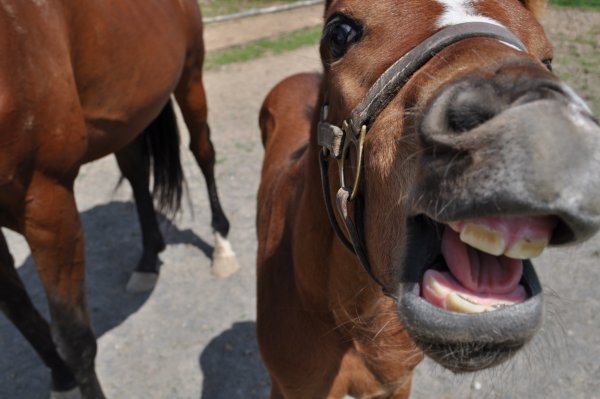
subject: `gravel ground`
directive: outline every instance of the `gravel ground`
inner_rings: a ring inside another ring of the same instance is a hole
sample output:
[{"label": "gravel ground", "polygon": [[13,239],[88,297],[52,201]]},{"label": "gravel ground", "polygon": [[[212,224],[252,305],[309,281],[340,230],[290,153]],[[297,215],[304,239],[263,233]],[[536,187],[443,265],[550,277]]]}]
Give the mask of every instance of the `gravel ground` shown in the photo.
[{"label": "gravel ground", "polygon": [[592,106],[595,111],[596,115],[600,115],[600,12],[583,11],[574,9],[551,9],[545,16],[543,20],[548,32],[549,37],[555,48],[554,68],[557,73],[574,87]]},{"label": "gravel ground", "polygon": [[[175,221],[162,223],[168,247],[161,257],[163,264],[157,288],[150,294],[129,294],[123,291],[129,275],[141,252],[140,235],[128,185],[115,189],[119,176],[113,157],[84,166],[77,182],[77,198],[85,230],[89,303],[99,344],[97,369],[107,397],[121,399],[198,398],[209,399],[264,398],[268,396],[269,380],[261,364],[255,341],[255,196],[262,159],[257,119],[258,110],[265,95],[275,83],[291,73],[320,69],[316,46],[240,64],[233,64],[206,74],[213,138],[218,154],[217,177],[223,205],[232,222],[231,239],[243,268],[228,280],[215,279],[209,269],[212,247],[208,203],[202,177],[189,152],[182,153],[191,203]],[[417,368],[412,399],[517,398],[555,398],[600,399],[600,275],[598,271],[600,239],[596,238],[581,247],[549,251],[535,263],[547,293],[546,322],[538,338],[510,364],[487,372],[457,376],[426,361]],[[49,380],[46,371],[34,353],[12,326],[0,317],[0,399],[35,399],[48,397]],[[551,35],[587,34],[600,26],[598,13],[551,12],[546,19],[547,26],[558,27]],[[46,312],[43,294],[29,252],[21,237],[7,232],[7,237],[20,272],[38,306]],[[600,88],[591,72],[588,99]],[[567,64],[557,57],[557,68]],[[574,73],[580,78],[580,72],[575,66]],[[572,82],[577,88],[581,81]]]}]

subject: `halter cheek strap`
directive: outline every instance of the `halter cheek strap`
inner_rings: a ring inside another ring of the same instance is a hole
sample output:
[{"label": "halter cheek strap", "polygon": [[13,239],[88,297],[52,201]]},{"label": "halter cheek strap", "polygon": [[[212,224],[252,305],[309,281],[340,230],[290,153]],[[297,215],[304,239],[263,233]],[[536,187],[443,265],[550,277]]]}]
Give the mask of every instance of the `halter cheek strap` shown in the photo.
[{"label": "halter cheek strap", "polygon": [[[379,77],[359,104],[351,113],[350,118],[344,121],[341,127],[327,122],[327,101],[324,102],[320,121],[317,128],[318,142],[322,149],[319,160],[323,193],[328,217],[334,231],[344,246],[351,252],[355,254],[365,271],[383,290],[386,295],[394,297],[375,275],[369,262],[363,234],[362,217],[363,208],[362,199],[359,193],[362,170],[364,140],[369,129],[380,114],[416,72],[442,50],[451,45],[468,38],[483,37],[496,39],[521,51],[526,52],[526,47],[513,33],[503,26],[484,22],[470,22],[451,26],[443,29],[426,39],[393,64]],[[331,203],[328,172],[328,161],[334,158],[338,164],[340,184],[336,199],[339,214],[344,223],[349,239],[345,236],[337,222]],[[357,148],[357,163],[354,170],[356,174],[352,186],[347,186],[345,174],[345,163],[350,143]],[[354,223],[347,212],[349,202],[354,202]]]}]

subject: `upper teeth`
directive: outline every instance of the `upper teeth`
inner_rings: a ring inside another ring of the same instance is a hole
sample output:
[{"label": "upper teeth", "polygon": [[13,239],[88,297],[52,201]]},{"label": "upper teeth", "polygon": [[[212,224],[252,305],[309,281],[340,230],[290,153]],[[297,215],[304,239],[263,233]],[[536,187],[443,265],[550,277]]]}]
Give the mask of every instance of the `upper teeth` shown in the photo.
[{"label": "upper teeth", "polygon": [[529,259],[540,255],[549,243],[547,239],[532,240],[526,237],[524,237],[517,241],[508,245],[507,244],[502,232],[492,229],[487,226],[476,223],[466,223],[460,228],[458,223],[454,223],[449,226],[454,230],[460,230],[460,240],[472,247],[495,256],[504,255],[511,258],[518,259]]},{"label": "upper teeth", "polygon": [[536,257],[540,255],[548,244],[548,240],[529,240],[525,238],[510,246],[512,247],[506,249],[504,253],[507,257],[518,259],[528,259]]},{"label": "upper teeth", "polygon": [[484,252],[497,256],[502,255],[506,247],[505,241],[501,232],[492,230],[483,225],[470,223],[465,225],[460,233],[460,239],[465,243]]}]

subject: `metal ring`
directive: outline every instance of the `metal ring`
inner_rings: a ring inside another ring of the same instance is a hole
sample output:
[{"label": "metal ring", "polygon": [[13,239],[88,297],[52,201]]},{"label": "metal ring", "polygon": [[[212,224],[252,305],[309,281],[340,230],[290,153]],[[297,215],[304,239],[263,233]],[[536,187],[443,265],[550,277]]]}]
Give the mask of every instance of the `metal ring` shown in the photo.
[{"label": "metal ring", "polygon": [[363,150],[364,145],[364,141],[367,131],[367,126],[363,125],[361,129],[357,146],[357,163],[355,179],[353,189],[352,187],[352,192],[349,199],[350,202],[354,200],[358,194],[360,187],[362,172]]},{"label": "metal ring", "polygon": [[[346,186],[346,184],[344,164],[348,153],[349,147],[351,142],[356,142],[353,140],[349,139],[347,131],[345,130],[345,136],[341,156],[337,161],[338,163],[340,183],[340,187],[346,189],[351,192],[348,201],[350,202],[354,200],[358,194],[360,187],[362,172],[363,151],[365,138],[367,131],[367,126],[363,125],[357,141],[355,144],[357,152],[356,170],[353,187]],[[344,126],[349,128],[349,125]]]}]

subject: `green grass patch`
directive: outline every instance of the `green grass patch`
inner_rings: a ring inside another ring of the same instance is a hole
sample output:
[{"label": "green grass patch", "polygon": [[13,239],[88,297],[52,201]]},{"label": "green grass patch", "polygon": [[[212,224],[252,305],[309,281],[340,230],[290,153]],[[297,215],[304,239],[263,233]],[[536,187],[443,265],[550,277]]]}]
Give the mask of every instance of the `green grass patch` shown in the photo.
[{"label": "green grass patch", "polygon": [[200,4],[203,16],[205,18],[236,13],[248,10],[253,8],[257,8],[278,5],[295,2],[297,0],[200,0]]},{"label": "green grass patch", "polygon": [[309,45],[314,45],[320,40],[321,34],[321,26],[316,26],[295,31],[285,35],[274,38],[263,39],[237,47],[223,50],[208,54],[204,66],[205,70],[211,70],[230,63],[247,61],[261,57],[268,54],[277,54]]},{"label": "green grass patch", "polygon": [[590,8],[600,8],[600,0],[551,0],[551,4],[563,7],[569,7]]}]

